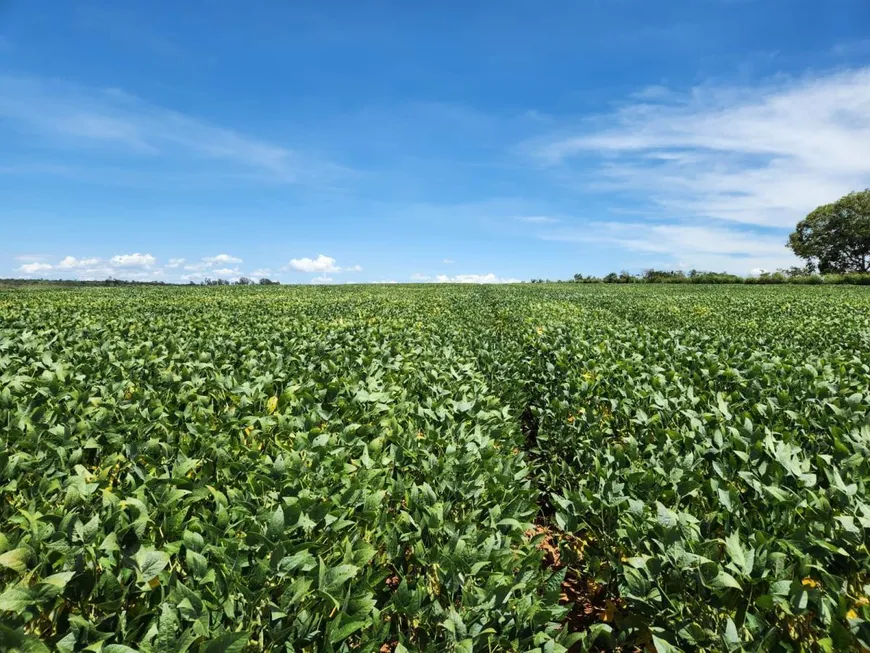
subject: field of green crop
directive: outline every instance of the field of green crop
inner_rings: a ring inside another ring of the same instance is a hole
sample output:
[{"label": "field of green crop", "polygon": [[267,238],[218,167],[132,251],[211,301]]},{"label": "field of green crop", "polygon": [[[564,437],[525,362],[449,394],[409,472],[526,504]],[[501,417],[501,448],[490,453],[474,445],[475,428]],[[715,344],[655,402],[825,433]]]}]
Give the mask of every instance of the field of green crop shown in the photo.
[{"label": "field of green crop", "polygon": [[858,287],[613,285],[487,286],[18,289],[0,292],[0,650],[71,652],[414,651],[717,650],[844,651],[870,648],[870,290]]}]

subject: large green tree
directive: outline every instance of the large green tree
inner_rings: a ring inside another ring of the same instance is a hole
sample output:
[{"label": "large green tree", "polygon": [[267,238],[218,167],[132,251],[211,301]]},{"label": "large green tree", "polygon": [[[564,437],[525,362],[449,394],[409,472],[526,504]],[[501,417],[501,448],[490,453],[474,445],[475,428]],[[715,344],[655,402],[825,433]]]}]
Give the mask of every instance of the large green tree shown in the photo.
[{"label": "large green tree", "polygon": [[789,238],[788,245],[796,255],[817,265],[821,273],[870,272],[870,189],[846,195],[836,202],[818,207],[799,223]]}]

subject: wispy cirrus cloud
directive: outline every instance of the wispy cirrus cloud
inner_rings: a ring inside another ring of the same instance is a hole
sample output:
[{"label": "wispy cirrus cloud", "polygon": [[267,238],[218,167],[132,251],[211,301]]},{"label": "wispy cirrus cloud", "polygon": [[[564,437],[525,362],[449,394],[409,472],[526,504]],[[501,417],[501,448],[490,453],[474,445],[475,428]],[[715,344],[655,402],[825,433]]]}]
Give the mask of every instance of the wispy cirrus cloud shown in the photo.
[{"label": "wispy cirrus cloud", "polygon": [[220,254],[204,258],[201,260],[209,265],[224,264],[231,264],[242,263],[243,259],[238,257],[226,254]]},{"label": "wispy cirrus cloud", "polygon": [[219,278],[230,277],[238,277],[242,274],[240,268],[236,267],[231,268],[227,267],[225,268],[216,268],[210,271],[211,274]]},{"label": "wispy cirrus cloud", "polygon": [[[230,265],[243,263],[243,259],[226,253],[222,253],[212,256],[202,257],[199,261],[185,264],[183,269],[190,272],[201,272],[220,266],[226,267]],[[177,267],[184,263],[185,259],[170,259],[169,267]]]},{"label": "wispy cirrus cloud", "polygon": [[542,215],[535,215],[531,216],[521,216],[516,218],[517,221],[523,222],[531,224],[551,224],[556,223],[560,221],[559,219],[554,217]]},{"label": "wispy cirrus cloud", "polygon": [[113,256],[110,261],[113,266],[125,268],[150,268],[156,264],[156,258],[150,254],[145,254],[135,253],[133,254],[125,254]]},{"label": "wispy cirrus cloud", "polygon": [[610,114],[599,116],[576,128],[535,143],[531,148],[540,161],[582,178],[587,188],[628,194],[648,203],[659,217],[717,220],[774,227],[790,227],[817,205],[831,201],[848,192],[870,186],[870,90],[870,67],[794,79],[776,79],[760,86],[724,88],[706,85],[682,94],[658,87]]},{"label": "wispy cirrus cloud", "polygon": [[[97,89],[59,80],[36,77],[0,75],[0,115],[17,134],[26,133],[41,139],[42,144],[66,151],[87,152],[89,165],[97,165],[100,151],[106,150],[116,157],[112,160],[114,167],[132,169],[144,163],[159,161],[201,172],[201,165],[207,164],[217,173],[256,177],[272,182],[297,182],[315,175],[335,174],[341,167],[301,155],[281,145],[153,104],[118,89]],[[28,167],[54,164],[27,162]],[[126,155],[122,162],[117,159],[118,154]]]},{"label": "wispy cirrus cloud", "polygon": [[19,261],[29,262],[34,261],[38,261],[50,258],[50,256],[45,254],[22,254],[14,256],[14,260]]},{"label": "wispy cirrus cloud", "polygon": [[682,224],[654,224],[635,222],[587,222],[578,228],[552,230],[538,235],[542,240],[559,241],[616,246],[642,255],[665,255],[668,265],[681,268],[722,271],[745,275],[757,269],[773,270],[802,264],[800,260],[784,247],[784,239],[780,236],[738,226],[713,226]]}]

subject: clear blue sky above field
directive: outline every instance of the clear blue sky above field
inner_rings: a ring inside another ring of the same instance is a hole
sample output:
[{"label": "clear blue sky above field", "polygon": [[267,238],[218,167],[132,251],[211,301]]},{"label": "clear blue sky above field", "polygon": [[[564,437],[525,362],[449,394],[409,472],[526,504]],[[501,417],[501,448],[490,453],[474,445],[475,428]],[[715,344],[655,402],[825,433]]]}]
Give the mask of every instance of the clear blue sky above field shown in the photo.
[{"label": "clear blue sky above field", "polygon": [[0,276],[189,279],[266,275],[287,282],[529,279],[652,267],[713,269],[744,273],[794,264],[783,244],[790,228],[813,207],[870,184],[870,9],[867,0],[629,0],[541,2],[34,2],[0,1]]}]

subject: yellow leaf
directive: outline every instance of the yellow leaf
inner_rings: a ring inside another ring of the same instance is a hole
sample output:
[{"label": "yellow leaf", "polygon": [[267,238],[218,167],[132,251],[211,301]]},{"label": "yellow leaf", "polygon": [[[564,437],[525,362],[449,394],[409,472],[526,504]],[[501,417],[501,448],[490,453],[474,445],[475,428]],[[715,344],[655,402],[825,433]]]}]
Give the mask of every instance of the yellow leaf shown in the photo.
[{"label": "yellow leaf", "polygon": [[819,584],[818,582],[811,578],[804,578],[802,581],[802,585],[808,587],[812,588],[816,588],[820,585]]},{"label": "yellow leaf", "polygon": [[278,396],[273,396],[268,399],[267,404],[267,409],[270,415],[276,411],[278,404]]}]

